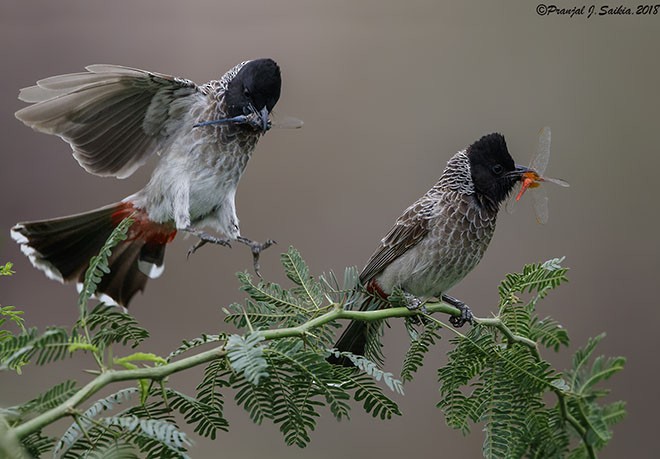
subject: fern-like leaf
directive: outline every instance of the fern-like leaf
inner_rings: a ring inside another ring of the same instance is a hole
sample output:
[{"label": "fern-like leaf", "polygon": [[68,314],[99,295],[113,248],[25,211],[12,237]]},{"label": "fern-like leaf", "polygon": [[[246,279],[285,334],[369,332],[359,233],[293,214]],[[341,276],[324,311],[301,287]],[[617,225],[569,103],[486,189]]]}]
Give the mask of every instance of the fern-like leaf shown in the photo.
[{"label": "fern-like leaf", "polygon": [[199,337],[195,338],[191,340],[183,340],[182,345],[170,353],[166,359],[169,363],[174,357],[209,343],[213,343],[226,340],[226,335],[223,334],[219,335],[211,335],[203,334]]},{"label": "fern-like leaf", "polygon": [[[0,327],[4,327],[4,325],[8,320],[13,323],[18,327],[21,332],[25,332],[26,330],[23,317],[24,312],[16,309],[14,306],[0,306]],[[12,336],[12,333],[9,331],[4,329],[0,329],[0,342],[5,340]]]},{"label": "fern-like leaf", "polygon": [[[350,408],[346,401],[350,398],[339,386],[334,377],[333,366],[327,362],[323,355],[306,350],[299,340],[282,340],[277,344],[268,348],[266,352],[271,360],[271,365],[285,366],[291,369],[296,381],[299,385],[297,390],[307,393],[310,404],[312,398],[318,395],[323,396],[332,414],[339,420],[348,417]],[[384,377],[389,378],[390,373]]]},{"label": "fern-like leaf", "polygon": [[420,334],[415,334],[410,346],[405,356],[401,372],[401,378],[403,382],[408,382],[413,380],[414,373],[423,365],[423,360],[425,355],[429,350],[431,346],[435,345],[436,341],[440,340],[441,336],[437,333],[438,327],[433,325],[430,325],[425,327],[424,331]]},{"label": "fern-like leaf", "polygon": [[[493,365],[489,365],[488,371],[483,373],[484,387],[489,388],[488,406],[484,413],[486,439],[483,446],[484,456],[489,458],[510,457],[521,457],[525,452],[528,446],[524,439],[530,437],[527,431],[528,421],[528,414],[536,412],[541,408],[539,400],[544,388],[543,380],[539,374],[535,374],[534,363],[527,350],[517,347],[500,351],[504,354],[501,361]],[[512,380],[516,380],[516,386],[510,385]]]},{"label": "fern-like leaf", "polygon": [[126,388],[118,391],[104,398],[97,401],[89,407],[86,411],[76,418],[75,422],[66,430],[56,445],[53,453],[55,457],[60,457],[65,455],[84,434],[88,430],[93,426],[94,421],[104,411],[112,410],[115,406],[123,403],[129,400],[132,396],[138,392],[138,388]]},{"label": "fern-like leaf", "polygon": [[187,423],[196,425],[194,431],[205,437],[209,437],[215,440],[217,430],[228,431],[228,422],[223,416],[221,411],[217,406],[210,405],[173,389],[169,388],[166,391],[168,403],[170,407],[179,411],[184,417]]},{"label": "fern-like leaf", "polygon": [[[226,315],[225,322],[230,323],[239,328],[245,328],[251,326],[255,328],[273,328],[288,321],[295,321],[297,325],[304,316],[298,311],[294,312],[266,302],[247,299],[245,305],[234,303],[223,309]],[[280,287],[275,284],[270,284],[268,287],[262,286],[260,292],[268,290],[279,292],[272,294],[284,295]]]},{"label": "fern-like leaf", "polygon": [[603,407],[602,412],[603,419],[608,426],[612,426],[617,423],[621,422],[626,416],[626,403],[622,401],[617,401]]},{"label": "fern-like leaf", "polygon": [[229,361],[233,369],[238,373],[242,373],[251,384],[258,385],[261,379],[268,376],[268,365],[264,357],[263,348],[259,345],[264,339],[262,334],[255,332],[244,337],[237,335],[232,335],[228,337],[226,348]]},{"label": "fern-like leaf", "polygon": [[319,282],[310,275],[309,268],[302,258],[299,252],[291,246],[286,253],[282,254],[281,258],[287,277],[298,286],[293,289],[293,293],[311,305],[317,310],[323,305],[324,293]]},{"label": "fern-like leaf", "polygon": [[327,301],[332,304],[342,304],[345,309],[352,309],[352,305],[360,298],[359,283],[359,272],[356,267],[347,267],[344,272],[343,282],[340,284],[338,279],[332,271],[323,274],[319,277],[319,281],[324,292]]},{"label": "fern-like leaf", "polygon": [[568,270],[560,266],[563,258],[547,260],[546,263],[525,265],[521,273],[515,273],[507,274],[505,278],[499,286],[500,302],[500,310],[508,306],[520,303],[520,298],[515,294],[537,291],[537,296],[532,302],[533,305],[537,300],[545,297],[550,290],[567,281],[566,273]]},{"label": "fern-like leaf", "polygon": [[108,261],[114,247],[122,241],[126,240],[128,230],[134,221],[128,217],[123,220],[115,227],[98,254],[90,259],[89,267],[86,271],[79,296],[78,304],[81,311],[81,317],[85,315],[84,310],[88,302],[95,294],[103,276],[110,272]]},{"label": "fern-like leaf", "polygon": [[206,368],[204,372],[204,376],[201,383],[197,387],[197,399],[201,402],[212,407],[219,412],[222,412],[223,406],[223,398],[221,389],[229,386],[228,376],[230,372],[227,364],[226,359],[218,358],[210,363]]},{"label": "fern-like leaf", "polygon": [[141,459],[138,455],[136,447],[127,441],[120,438],[102,446],[97,444],[95,449],[86,451],[84,454],[84,459]]},{"label": "fern-like leaf", "polygon": [[42,455],[52,450],[55,440],[53,438],[45,436],[39,431],[31,434],[22,439],[21,443],[26,450],[27,453],[33,458],[38,458]]},{"label": "fern-like leaf", "polygon": [[274,419],[273,409],[272,394],[262,385],[256,386],[251,383],[241,375],[232,374],[229,380],[230,384],[237,392],[235,398],[236,402],[239,406],[243,406],[248,413],[252,421],[256,424],[260,424],[266,419]]},{"label": "fern-like leaf", "polygon": [[566,374],[567,391],[571,396],[567,400],[568,409],[577,420],[578,418],[586,429],[586,439],[582,438],[582,445],[572,452],[573,456],[578,457],[586,451],[584,440],[597,449],[603,448],[612,437],[611,426],[625,417],[625,404],[621,402],[615,402],[609,405],[601,406],[598,400],[607,394],[607,390],[597,389],[596,385],[624,369],[625,358],[621,357],[607,358],[600,356],[593,359],[593,363],[590,364],[597,344],[604,338],[603,334],[589,340],[585,347],[577,350],[573,359],[573,366]]},{"label": "fern-like leaf", "polygon": [[18,371],[25,364],[36,358],[34,362],[38,365],[43,365],[58,360],[60,360],[70,355],[69,346],[72,342],[66,330],[56,327],[50,327],[43,334],[39,334],[37,330],[33,328],[23,333],[11,337],[3,342],[0,342],[0,370],[9,369]]},{"label": "fern-like leaf", "polygon": [[140,326],[134,317],[122,311],[115,307],[106,305],[102,303],[94,308],[84,319],[89,329],[93,334],[92,339],[92,344],[99,347],[106,347],[114,343],[120,343],[124,345],[129,345],[134,348],[144,341],[149,335],[148,331]]},{"label": "fern-like leaf", "polygon": [[283,311],[294,313],[306,313],[305,305],[295,296],[277,284],[260,282],[257,284],[254,283],[250,274],[243,272],[238,272],[237,277],[241,285],[241,290],[245,291],[254,301],[266,303]]},{"label": "fern-like leaf", "polygon": [[56,407],[62,404],[77,392],[76,382],[72,380],[68,380],[54,386],[39,396],[25,403],[19,407],[19,411],[24,415],[30,413],[34,413],[39,414]]},{"label": "fern-like leaf", "polygon": [[390,390],[404,396],[403,382],[395,378],[391,372],[385,372],[378,367],[378,364],[370,360],[365,357],[347,352],[340,352],[335,350],[331,352],[336,358],[347,357],[353,364],[357,368],[373,378],[376,381],[383,381]]},{"label": "fern-like leaf", "polygon": [[146,437],[147,441],[152,440],[165,447],[181,457],[185,458],[189,457],[185,453],[186,448],[192,445],[186,434],[178,429],[175,424],[170,423],[166,421],[154,419],[140,419],[134,416],[116,416],[114,417],[104,418],[100,421],[107,426],[115,426],[128,433],[133,437]]},{"label": "fern-like leaf", "polygon": [[4,265],[0,265],[0,276],[10,276],[14,274],[15,273],[12,268],[13,268],[13,263],[7,261]]},{"label": "fern-like leaf", "polygon": [[383,419],[381,420],[390,419],[396,415],[402,415],[396,403],[385,395],[370,376],[352,369],[338,368],[334,370],[341,374],[343,373],[342,378],[346,381],[342,384],[345,390],[354,390],[354,399],[359,402],[363,402],[363,407],[367,413],[371,414],[373,417]]},{"label": "fern-like leaf", "polygon": [[568,334],[564,328],[557,322],[553,319],[549,317],[541,319],[535,316],[531,320],[528,338],[540,343],[546,347],[559,351],[560,347],[569,345],[569,339]]}]

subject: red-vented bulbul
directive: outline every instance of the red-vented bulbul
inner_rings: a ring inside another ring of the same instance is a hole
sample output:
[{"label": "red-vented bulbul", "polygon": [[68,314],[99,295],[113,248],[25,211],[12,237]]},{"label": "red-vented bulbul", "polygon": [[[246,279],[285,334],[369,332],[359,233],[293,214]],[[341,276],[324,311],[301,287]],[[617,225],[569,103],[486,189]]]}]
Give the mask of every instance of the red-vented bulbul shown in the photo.
[{"label": "red-vented bulbul", "polygon": [[[361,311],[383,307],[383,302],[372,297],[387,299],[395,287],[401,288],[413,301],[413,305],[432,297],[439,298],[459,308],[462,313],[461,317],[452,316],[451,323],[458,327],[471,320],[471,313],[465,304],[445,294],[449,289],[464,278],[480,261],[492,238],[500,205],[508,196],[527,168],[515,164],[508,151],[504,137],[496,132],[485,136],[451,158],[438,182],[425,194],[403,212],[359,275],[360,283],[370,295],[360,305]],[[364,355],[369,325],[362,321],[352,321],[335,345],[338,350]],[[348,359],[331,356],[329,362],[350,365]]]},{"label": "red-vented bulbul", "polygon": [[[127,240],[117,245],[110,258],[110,271],[99,284],[97,296],[107,303],[126,306],[137,291],[143,291],[148,278],[161,276],[166,246],[181,229],[201,237],[197,247],[207,241],[225,245],[234,240],[250,245],[255,257],[255,269],[259,252],[273,242],[259,244],[241,236],[234,200],[238,183],[259,139],[270,128],[269,115],[280,97],[281,79],[279,66],[272,59],[257,59],[236,65],[220,78],[202,85],[167,75],[114,65],[91,65],[86,72],[55,76],[38,81],[36,85],[21,90],[19,99],[33,104],[15,113],[17,118],[37,131],[57,135],[71,145],[75,159],[86,171],[99,176],[128,177],[155,152],[161,156],[148,184],[141,190],[118,203],[73,216],[17,224],[10,232],[34,265],[52,279],[60,281],[82,281],[89,259],[96,254],[119,222],[131,214],[134,219]],[[208,225],[226,236],[228,240],[215,238],[198,229]]]}]

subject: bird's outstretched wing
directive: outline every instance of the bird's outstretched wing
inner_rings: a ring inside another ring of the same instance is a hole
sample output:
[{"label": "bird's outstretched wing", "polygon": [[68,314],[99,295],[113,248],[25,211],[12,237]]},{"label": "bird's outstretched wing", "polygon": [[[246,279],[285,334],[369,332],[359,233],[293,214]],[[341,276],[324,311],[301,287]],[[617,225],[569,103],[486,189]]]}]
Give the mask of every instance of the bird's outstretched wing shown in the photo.
[{"label": "bird's outstretched wing", "polygon": [[360,275],[360,281],[362,285],[365,285],[393,261],[419,242],[429,232],[429,217],[431,213],[434,202],[425,196],[410,206],[404,212],[397,220],[394,226],[382,240],[380,246],[371,257],[362,271]]},{"label": "bird's outstretched wing", "polygon": [[191,81],[162,74],[114,65],[90,65],[85,72],[55,76],[38,81],[36,85],[22,89],[18,99],[33,104],[16,112],[15,116],[27,125],[38,131],[59,136],[72,146],[74,157],[84,169],[93,174],[101,176],[129,177],[153,153],[164,148],[179,130],[193,127],[187,121],[191,108],[198,104],[204,106],[214,102]]}]

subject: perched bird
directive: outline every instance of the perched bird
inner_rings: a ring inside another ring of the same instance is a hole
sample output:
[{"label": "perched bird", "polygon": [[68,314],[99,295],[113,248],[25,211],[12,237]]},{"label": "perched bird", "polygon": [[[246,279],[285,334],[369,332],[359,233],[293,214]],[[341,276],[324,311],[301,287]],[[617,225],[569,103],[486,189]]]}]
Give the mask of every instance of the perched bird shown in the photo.
[{"label": "perched bird", "polygon": [[[461,326],[472,317],[469,308],[462,302],[445,294],[448,290],[463,279],[480,261],[492,238],[500,205],[508,196],[527,168],[515,165],[508,151],[504,137],[495,132],[483,137],[451,158],[438,182],[425,194],[404,211],[365,266],[359,277],[360,283],[369,294],[360,305],[361,310],[376,309],[384,305],[378,298],[387,299],[397,286],[403,291],[411,307],[417,307],[430,297],[439,298],[461,309],[461,317],[453,316],[450,320],[454,326]],[[352,321],[334,346],[339,350],[364,355],[370,326],[363,321]],[[348,359],[332,355],[328,361],[351,366]]]},{"label": "perched bird", "polygon": [[[153,72],[112,65],[90,65],[85,72],[50,77],[20,91],[19,99],[32,104],[18,111],[15,117],[37,131],[57,135],[71,145],[75,159],[86,171],[101,176],[128,177],[155,152],[161,157],[147,185],[141,190],[117,203],[76,215],[47,220],[19,223],[10,232],[34,266],[54,280],[82,282],[89,259],[97,253],[113,230],[124,218],[132,215],[134,220],[126,240],[115,248],[110,259],[110,271],[98,286],[97,297],[106,303],[126,306],[137,292],[143,290],[148,278],[156,278],[163,273],[165,247],[179,231],[189,232],[201,239],[191,252],[208,241],[228,246],[232,240],[246,244],[252,249],[256,270],[259,252],[275,242],[257,243],[241,236],[235,205],[235,195],[238,183],[259,139],[270,128],[269,115],[280,97],[281,79],[279,66],[271,58],[241,62],[218,79],[199,86],[188,80]],[[219,239],[200,230],[207,225],[223,234],[227,239]]]}]

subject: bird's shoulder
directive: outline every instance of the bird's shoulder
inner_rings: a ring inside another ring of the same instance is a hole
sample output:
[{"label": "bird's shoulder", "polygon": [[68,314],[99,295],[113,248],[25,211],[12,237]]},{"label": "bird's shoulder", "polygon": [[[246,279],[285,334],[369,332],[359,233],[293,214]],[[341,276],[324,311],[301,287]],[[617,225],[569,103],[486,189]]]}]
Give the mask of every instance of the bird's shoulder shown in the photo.
[{"label": "bird's shoulder", "polygon": [[370,258],[360,275],[360,281],[365,284],[384,269],[388,264],[414,246],[428,233],[430,221],[434,213],[436,199],[427,193],[407,208],[396,221],[394,225],[381,241],[379,246]]}]

